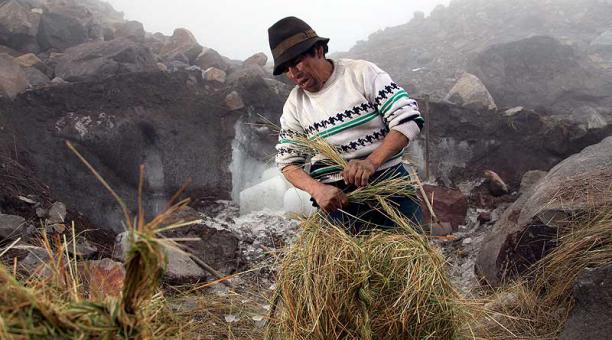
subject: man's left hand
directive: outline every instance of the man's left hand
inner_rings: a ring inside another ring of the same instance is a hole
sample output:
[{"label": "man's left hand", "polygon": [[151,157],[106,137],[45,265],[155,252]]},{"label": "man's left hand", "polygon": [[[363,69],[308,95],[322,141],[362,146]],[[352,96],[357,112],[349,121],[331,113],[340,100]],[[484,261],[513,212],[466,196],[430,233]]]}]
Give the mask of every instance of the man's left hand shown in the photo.
[{"label": "man's left hand", "polygon": [[375,172],[376,168],[372,161],[367,159],[363,160],[351,160],[346,167],[342,173],[345,183],[349,185],[351,184],[360,187],[366,186],[368,184],[370,176]]}]

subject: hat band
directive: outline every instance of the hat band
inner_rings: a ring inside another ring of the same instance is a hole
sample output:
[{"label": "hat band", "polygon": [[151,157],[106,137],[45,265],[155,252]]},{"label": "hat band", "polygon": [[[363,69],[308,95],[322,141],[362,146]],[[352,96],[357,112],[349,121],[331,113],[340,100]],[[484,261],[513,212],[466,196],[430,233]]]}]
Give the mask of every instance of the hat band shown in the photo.
[{"label": "hat band", "polygon": [[311,38],[318,37],[315,31],[311,29],[307,30],[308,31],[298,33],[286,39],[276,46],[272,51],[273,57],[276,59],[280,57],[286,50],[302,42]]}]

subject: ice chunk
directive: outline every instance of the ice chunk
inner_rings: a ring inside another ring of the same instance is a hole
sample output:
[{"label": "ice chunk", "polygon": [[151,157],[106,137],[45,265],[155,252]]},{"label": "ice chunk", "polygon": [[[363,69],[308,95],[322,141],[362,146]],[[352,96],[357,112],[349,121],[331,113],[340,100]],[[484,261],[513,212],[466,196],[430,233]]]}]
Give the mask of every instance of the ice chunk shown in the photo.
[{"label": "ice chunk", "polygon": [[262,210],[266,208],[273,211],[282,211],[284,206],[284,200],[285,192],[289,189],[289,185],[282,176],[277,176],[246,189],[240,192],[240,210],[241,214],[245,214],[249,212]]},{"label": "ice chunk", "polygon": [[291,188],[286,191],[284,198],[284,210],[287,212],[292,212],[300,215],[309,216],[314,213],[315,209],[312,205],[309,194],[299,189],[295,188]]}]

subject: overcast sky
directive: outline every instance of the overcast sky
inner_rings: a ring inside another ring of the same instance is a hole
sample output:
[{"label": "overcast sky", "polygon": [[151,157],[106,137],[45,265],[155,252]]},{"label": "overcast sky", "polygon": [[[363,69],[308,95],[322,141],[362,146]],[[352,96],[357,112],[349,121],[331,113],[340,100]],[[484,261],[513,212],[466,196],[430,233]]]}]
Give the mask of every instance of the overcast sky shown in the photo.
[{"label": "overcast sky", "polygon": [[213,48],[222,54],[234,59],[245,59],[254,53],[262,51],[270,55],[267,37],[267,28],[283,17],[293,15],[307,21],[319,35],[330,38],[330,52],[347,51],[357,40],[366,40],[368,35],[380,29],[405,23],[411,19],[414,11],[419,10],[428,14],[438,4],[448,4],[450,0],[318,0],[297,1],[277,0],[214,0],[106,0],[119,11],[124,12],[126,19],[143,22],[146,31],[163,33],[169,36],[176,27],[184,27],[191,31],[202,45]]}]

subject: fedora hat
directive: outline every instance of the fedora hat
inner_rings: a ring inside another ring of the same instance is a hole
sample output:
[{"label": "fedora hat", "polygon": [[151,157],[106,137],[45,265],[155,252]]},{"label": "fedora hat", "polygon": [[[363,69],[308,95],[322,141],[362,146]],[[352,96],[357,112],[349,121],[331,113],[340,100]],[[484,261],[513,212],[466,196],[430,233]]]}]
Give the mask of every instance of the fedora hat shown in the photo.
[{"label": "fedora hat", "polygon": [[273,75],[278,75],[283,73],[287,63],[307,51],[318,42],[324,42],[326,45],[329,40],[328,38],[319,37],[316,33],[307,23],[300,19],[295,17],[287,17],[278,21],[268,29],[269,43],[274,61]]}]

